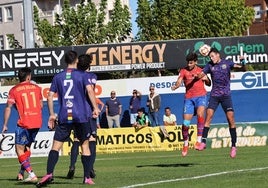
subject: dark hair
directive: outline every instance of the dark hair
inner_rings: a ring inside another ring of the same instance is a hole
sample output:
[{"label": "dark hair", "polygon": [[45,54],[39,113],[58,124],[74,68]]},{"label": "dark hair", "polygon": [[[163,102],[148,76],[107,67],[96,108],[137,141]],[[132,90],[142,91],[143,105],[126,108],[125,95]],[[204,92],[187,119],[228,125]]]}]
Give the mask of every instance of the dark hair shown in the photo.
[{"label": "dark hair", "polygon": [[31,75],[31,69],[27,67],[25,67],[20,69],[19,69],[18,73],[18,77],[20,82],[26,81],[26,77],[30,75]]},{"label": "dark hair", "polygon": [[192,52],[193,53],[189,53],[186,57],[186,60],[187,62],[192,61],[197,61],[198,59],[198,58],[197,54]]},{"label": "dark hair", "polygon": [[83,54],[78,57],[78,62],[77,67],[79,70],[83,70],[84,71],[88,69],[89,67],[90,69],[90,65],[92,61],[92,56],[88,54]]},{"label": "dark hair", "polygon": [[219,54],[220,53],[217,48],[211,48],[210,52],[208,54],[209,56],[211,52],[218,53]]},{"label": "dark hair", "polygon": [[138,112],[142,112],[145,113],[145,109],[144,108],[140,108],[136,111]]},{"label": "dark hair", "polygon": [[76,52],[71,50],[72,51],[68,51],[65,55],[65,60],[66,64],[73,64],[77,58],[77,53]]},{"label": "dark hair", "polygon": [[165,107],[165,111],[169,109],[170,111],[170,107]]}]

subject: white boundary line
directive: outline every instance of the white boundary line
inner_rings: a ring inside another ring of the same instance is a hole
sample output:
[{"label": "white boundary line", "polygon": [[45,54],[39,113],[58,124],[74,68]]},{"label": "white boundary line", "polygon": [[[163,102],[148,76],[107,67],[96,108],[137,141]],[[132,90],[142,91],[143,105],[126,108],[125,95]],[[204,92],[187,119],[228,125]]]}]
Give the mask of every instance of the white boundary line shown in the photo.
[{"label": "white boundary line", "polygon": [[251,171],[264,170],[268,169],[268,167],[262,167],[260,168],[244,169],[237,170],[231,171],[218,172],[218,173],[207,174],[199,176],[190,177],[186,178],[182,178],[166,180],[151,182],[141,184],[137,184],[121,187],[122,188],[127,188],[140,187],[148,185],[158,184],[162,183],[166,183],[180,181],[188,180],[199,179],[209,177],[216,176],[220,175],[233,173],[244,172]]}]

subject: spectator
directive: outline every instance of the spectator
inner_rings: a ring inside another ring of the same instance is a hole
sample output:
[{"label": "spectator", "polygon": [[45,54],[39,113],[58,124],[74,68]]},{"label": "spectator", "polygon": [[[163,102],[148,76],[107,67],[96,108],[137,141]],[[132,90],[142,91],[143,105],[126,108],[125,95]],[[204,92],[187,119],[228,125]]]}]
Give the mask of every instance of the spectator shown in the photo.
[{"label": "spectator", "polygon": [[131,106],[129,106],[130,112],[130,120],[132,127],[133,125],[136,121],[136,120],[138,113],[138,109],[142,108],[141,107],[141,93],[135,89],[134,89],[132,93],[133,95],[130,99],[129,105]]},{"label": "spectator", "polygon": [[111,128],[115,127],[120,128],[120,116],[122,112],[122,105],[120,101],[116,97],[116,93],[115,91],[111,91],[111,97],[106,102],[106,115],[108,123],[108,127]]},{"label": "spectator", "polygon": [[[96,98],[96,102],[98,106],[100,112],[102,112],[103,109],[105,105],[99,98]],[[100,114],[96,119],[97,128],[100,129],[101,128],[100,123]]]},{"label": "spectator", "polygon": [[136,117],[136,121],[133,125],[134,128],[139,129],[143,128],[144,127],[148,127],[150,125],[150,121],[148,117],[149,116],[145,114],[144,109],[141,108],[137,110],[138,114],[137,119]]},{"label": "spectator", "polygon": [[148,115],[149,118],[151,123],[152,123],[152,127],[161,125],[160,124],[159,117],[159,113],[161,102],[161,98],[159,94],[155,93],[155,88],[154,86],[150,86],[149,89],[150,92],[147,98]]},{"label": "spectator", "polygon": [[18,112],[19,116],[15,133],[15,147],[18,160],[21,166],[21,169],[17,177],[18,180],[23,180],[25,171],[29,174],[28,178],[24,179],[24,182],[36,182],[38,181],[37,177],[33,171],[30,161],[31,152],[30,148],[32,143],[33,143],[38,132],[42,125],[42,116],[43,100],[41,92],[41,88],[35,84],[31,84],[31,70],[28,68],[23,68],[18,71],[18,76],[20,83],[10,89],[8,97],[7,104],[4,113],[4,121],[3,125],[2,134],[4,134],[8,129],[8,121],[10,117],[12,110],[13,104]]},{"label": "spectator", "polygon": [[175,115],[171,113],[171,111],[170,107],[166,107],[165,110],[165,114],[163,116],[163,121],[165,126],[172,126],[176,125],[176,117]]}]

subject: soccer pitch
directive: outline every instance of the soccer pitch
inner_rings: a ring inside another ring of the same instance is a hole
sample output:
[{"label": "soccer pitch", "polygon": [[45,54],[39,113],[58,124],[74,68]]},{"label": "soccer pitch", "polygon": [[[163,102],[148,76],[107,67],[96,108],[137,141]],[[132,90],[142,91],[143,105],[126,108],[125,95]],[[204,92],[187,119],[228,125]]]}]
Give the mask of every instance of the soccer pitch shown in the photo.
[{"label": "soccer pitch", "polygon": [[[175,188],[179,187],[188,188],[223,188],[227,187],[234,188],[261,188],[268,187],[268,182],[267,178],[268,170],[268,149],[266,145],[261,147],[244,147],[238,148],[237,156],[234,160],[229,157],[229,148],[213,149],[208,149],[204,151],[200,151],[190,150],[188,156],[181,157],[181,151],[163,152],[138,152],[132,153],[102,154],[98,155],[95,166],[97,176],[94,180],[95,184],[91,187],[100,188],[110,188],[114,187],[123,188],[140,187],[153,188]],[[73,180],[66,179],[69,163],[69,156],[61,156],[57,164],[54,174],[54,183],[46,186],[53,188],[68,188],[85,187],[89,185],[82,184],[83,171],[79,156],[77,163],[75,176]],[[34,184],[24,184],[15,180],[19,167],[17,159],[14,158],[10,159],[0,159],[0,175],[1,187],[5,188],[24,187],[35,187]],[[35,157],[31,159],[33,169],[40,179],[46,173],[46,157]]]}]

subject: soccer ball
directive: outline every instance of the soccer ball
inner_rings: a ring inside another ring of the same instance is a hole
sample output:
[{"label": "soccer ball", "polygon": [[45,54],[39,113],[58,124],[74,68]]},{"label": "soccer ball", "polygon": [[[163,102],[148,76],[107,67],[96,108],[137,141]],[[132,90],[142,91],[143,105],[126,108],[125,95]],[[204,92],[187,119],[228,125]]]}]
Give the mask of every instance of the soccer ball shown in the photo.
[{"label": "soccer ball", "polygon": [[200,54],[203,56],[208,56],[209,52],[210,52],[211,48],[209,45],[205,44],[203,44],[199,49]]}]

